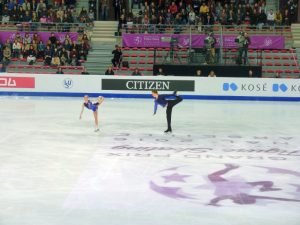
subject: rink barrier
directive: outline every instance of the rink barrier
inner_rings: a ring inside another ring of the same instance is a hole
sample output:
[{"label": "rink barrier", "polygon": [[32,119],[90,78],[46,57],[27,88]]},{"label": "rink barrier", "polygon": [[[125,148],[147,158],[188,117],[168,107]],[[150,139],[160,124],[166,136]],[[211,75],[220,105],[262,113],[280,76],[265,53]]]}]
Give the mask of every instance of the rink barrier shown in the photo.
[{"label": "rink barrier", "polygon": [[[149,94],[127,94],[105,93],[69,93],[49,92],[0,92],[0,95],[5,96],[20,96],[27,97],[25,96],[32,97],[82,97],[86,94],[90,96],[91,97],[95,97],[102,96],[108,98],[125,98],[148,99],[153,97]],[[250,96],[218,96],[196,95],[183,95],[179,94],[185,99],[196,100],[218,100],[253,101],[285,101],[296,102],[300,101],[300,97],[272,97]]]},{"label": "rink barrier", "polygon": [[37,74],[39,75],[10,74],[0,74],[0,95],[7,96],[42,96],[65,97],[81,97],[86,94],[93,97],[101,95],[101,96],[115,98],[151,98],[151,90],[156,89],[161,93],[170,93],[175,90],[186,99],[221,100],[239,100],[262,101],[300,101],[300,79],[283,79],[261,78],[215,78],[199,77],[153,76],[142,76],[137,77],[127,76],[108,76],[94,75],[82,76]]}]

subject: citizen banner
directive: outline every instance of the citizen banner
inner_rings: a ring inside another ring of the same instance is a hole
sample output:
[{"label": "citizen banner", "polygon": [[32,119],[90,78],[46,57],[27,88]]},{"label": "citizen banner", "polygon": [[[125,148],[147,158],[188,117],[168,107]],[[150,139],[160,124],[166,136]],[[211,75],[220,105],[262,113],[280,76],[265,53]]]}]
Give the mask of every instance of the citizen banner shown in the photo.
[{"label": "citizen banner", "polygon": [[173,90],[181,91],[194,92],[195,90],[195,81],[193,80],[154,80],[128,79],[102,79],[102,90],[127,90],[134,91],[132,90],[139,91],[153,90],[170,91],[175,91]]}]

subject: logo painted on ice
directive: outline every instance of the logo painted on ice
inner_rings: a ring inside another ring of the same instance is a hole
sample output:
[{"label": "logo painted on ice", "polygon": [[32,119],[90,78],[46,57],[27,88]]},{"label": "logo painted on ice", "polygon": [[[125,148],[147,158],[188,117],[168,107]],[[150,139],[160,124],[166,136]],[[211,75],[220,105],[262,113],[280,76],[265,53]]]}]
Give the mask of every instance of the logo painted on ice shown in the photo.
[{"label": "logo painted on ice", "polygon": [[67,79],[64,79],[63,84],[63,86],[67,89],[71,89],[73,86],[73,80],[69,78],[65,78]]},{"label": "logo painted on ice", "polygon": [[[283,202],[291,202],[300,203],[300,185],[298,181],[300,176],[300,172],[281,168],[261,166],[248,166],[242,167],[238,165],[227,163],[228,164],[216,165],[207,169],[203,174],[199,174],[199,169],[188,166],[180,166],[164,169],[159,171],[154,178],[149,181],[149,188],[155,192],[166,197],[178,200],[185,200],[192,203],[201,204],[212,206],[235,205],[250,205],[257,204],[262,205]],[[256,170],[259,174],[258,176],[253,176],[250,171]],[[282,178],[289,178],[287,183],[282,181]]]},{"label": "logo painted on ice", "polygon": [[283,84],[273,84],[273,92],[280,92],[278,91],[286,92],[288,89],[287,85]]},{"label": "logo painted on ice", "polygon": [[235,83],[223,83],[223,91],[231,91],[229,90],[235,91],[239,88],[238,87]]}]

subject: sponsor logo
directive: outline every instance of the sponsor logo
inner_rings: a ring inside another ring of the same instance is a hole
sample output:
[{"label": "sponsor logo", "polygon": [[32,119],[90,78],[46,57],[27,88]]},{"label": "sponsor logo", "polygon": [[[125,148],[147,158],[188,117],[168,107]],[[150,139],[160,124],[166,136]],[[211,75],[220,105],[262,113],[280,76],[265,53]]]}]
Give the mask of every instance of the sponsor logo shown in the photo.
[{"label": "sponsor logo", "polygon": [[240,83],[230,82],[226,82],[222,84],[222,90],[225,92],[230,92],[228,91],[234,92],[238,91],[243,92],[264,92],[269,91],[277,93],[294,92],[300,92],[300,85],[298,84],[275,83],[271,84],[265,83]]},{"label": "sponsor logo", "polygon": [[265,47],[270,46],[274,43],[273,42],[271,38],[265,38],[264,41],[264,46],[267,46]]},{"label": "sponsor logo", "polygon": [[150,90],[171,91],[177,90],[180,91],[194,91],[195,89],[195,81],[193,80],[138,80],[134,79],[130,80],[126,79],[102,79],[102,90],[124,90],[145,91]]},{"label": "sponsor logo", "polygon": [[229,91],[230,90],[235,91],[239,88],[238,87],[235,83],[224,83],[223,86],[223,91]]},{"label": "sponsor logo", "polygon": [[63,86],[67,89],[71,89],[73,86],[73,80],[69,78],[67,78],[63,80]]},{"label": "sponsor logo", "polygon": [[35,88],[35,78],[33,77],[5,77],[1,76],[0,79],[0,88]]},{"label": "sponsor logo", "polygon": [[288,89],[287,85],[283,84],[273,84],[273,89],[272,87],[273,92],[280,92],[278,91],[286,92]]},{"label": "sponsor logo", "polygon": [[142,38],[138,36],[134,38],[134,44],[139,45],[142,43]]},{"label": "sponsor logo", "polygon": [[[232,206],[236,205],[243,206],[247,205],[278,204],[289,202],[300,203],[300,183],[297,182],[300,176],[300,172],[284,168],[263,166],[243,166],[231,163],[221,164],[210,165],[199,172],[199,168],[186,165],[182,165],[166,168],[158,171],[149,182],[149,188],[153,191],[163,196],[179,201],[184,201],[196,204],[202,204],[211,207]],[[256,170],[259,175],[253,176],[249,171]],[[277,177],[285,178],[291,182],[283,182]]]}]

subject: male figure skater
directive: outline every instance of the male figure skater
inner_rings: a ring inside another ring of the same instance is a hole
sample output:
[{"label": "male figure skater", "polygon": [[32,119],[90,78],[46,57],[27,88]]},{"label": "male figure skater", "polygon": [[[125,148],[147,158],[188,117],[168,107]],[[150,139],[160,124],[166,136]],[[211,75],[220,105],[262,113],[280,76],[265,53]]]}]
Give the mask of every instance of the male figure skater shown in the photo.
[{"label": "male figure skater", "polygon": [[153,90],[152,93],[153,98],[155,99],[154,102],[154,116],[156,113],[158,105],[162,106],[163,107],[167,107],[166,112],[167,121],[168,127],[165,133],[170,133],[172,132],[171,123],[172,110],[175,105],[182,101],[182,99],[181,97],[177,95],[177,91],[174,91],[174,93],[170,95],[159,95],[157,90]]},{"label": "male figure skater", "polygon": [[82,109],[80,115],[80,120],[82,117],[82,113],[83,115],[84,108],[86,108],[93,111],[94,118],[95,122],[95,132],[97,132],[99,131],[98,118],[98,107],[104,100],[105,99],[101,96],[99,96],[97,102],[93,103],[89,100],[89,96],[87,95],[84,96],[84,101],[82,105]]}]

